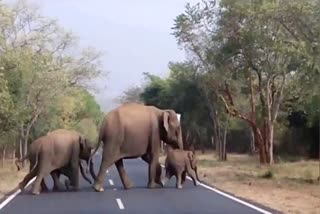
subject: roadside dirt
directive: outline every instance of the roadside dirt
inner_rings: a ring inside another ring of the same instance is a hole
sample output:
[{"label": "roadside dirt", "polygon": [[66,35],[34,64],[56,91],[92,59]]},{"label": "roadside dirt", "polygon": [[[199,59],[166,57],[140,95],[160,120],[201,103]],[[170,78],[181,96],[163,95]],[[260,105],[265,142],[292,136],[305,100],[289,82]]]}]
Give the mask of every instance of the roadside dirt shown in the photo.
[{"label": "roadside dirt", "polygon": [[9,192],[18,186],[18,184],[24,177],[28,170],[28,166],[25,166],[21,171],[17,171],[17,170],[16,166],[12,164],[12,161],[6,161],[3,167],[0,167],[0,199],[7,193]]},{"label": "roadside dirt", "polygon": [[[284,213],[297,214],[320,214],[320,186],[317,181],[319,166],[317,161],[309,161],[287,162],[278,163],[273,166],[261,166],[258,162],[257,157],[243,155],[229,154],[227,162],[219,162],[213,152],[203,154],[198,153],[199,167],[198,171],[200,179],[222,190],[232,193],[237,196],[248,199],[278,210]],[[163,155],[160,159],[162,163],[164,159]]]}]

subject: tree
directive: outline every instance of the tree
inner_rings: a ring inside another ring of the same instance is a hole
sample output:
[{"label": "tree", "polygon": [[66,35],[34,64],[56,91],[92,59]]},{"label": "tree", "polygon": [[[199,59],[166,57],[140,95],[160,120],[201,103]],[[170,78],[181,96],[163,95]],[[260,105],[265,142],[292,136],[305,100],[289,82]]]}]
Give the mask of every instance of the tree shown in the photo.
[{"label": "tree", "polygon": [[18,1],[17,3],[10,6],[0,2],[0,17],[1,21],[0,26],[1,33],[0,38],[0,65],[3,69],[4,78],[8,81],[8,90],[10,94],[17,117],[16,126],[20,133],[20,144],[24,143],[24,153],[26,153],[31,131],[41,115],[55,102],[55,98],[59,96],[63,96],[69,89],[78,86],[89,87],[88,81],[96,77],[100,74],[100,53],[91,48],[80,50],[77,46],[75,37],[70,33],[63,29],[54,21],[40,15],[38,11],[32,9],[23,1]]},{"label": "tree", "polygon": [[137,86],[132,86],[134,87],[130,87],[122,93],[124,94],[118,98],[118,102],[122,104],[127,103],[140,103],[142,102],[140,96],[140,95],[143,91],[143,89],[141,87]]},{"label": "tree", "polygon": [[285,89],[308,72],[310,74],[315,72],[317,66],[315,58],[318,54],[312,49],[317,49],[319,38],[319,28],[307,21],[317,17],[315,1],[253,1],[249,0],[240,2],[224,0],[218,6],[215,1],[204,1],[193,6],[189,4],[186,7],[186,12],[178,16],[175,21],[174,32],[179,45],[185,49],[193,63],[197,66],[198,72],[207,74],[209,82],[206,88],[212,88],[208,93],[214,100],[207,97],[209,103],[219,103],[219,99],[222,100],[228,114],[246,121],[253,131],[256,145],[259,150],[261,163],[273,163],[273,147],[274,125],[277,119],[280,107],[283,101]]}]

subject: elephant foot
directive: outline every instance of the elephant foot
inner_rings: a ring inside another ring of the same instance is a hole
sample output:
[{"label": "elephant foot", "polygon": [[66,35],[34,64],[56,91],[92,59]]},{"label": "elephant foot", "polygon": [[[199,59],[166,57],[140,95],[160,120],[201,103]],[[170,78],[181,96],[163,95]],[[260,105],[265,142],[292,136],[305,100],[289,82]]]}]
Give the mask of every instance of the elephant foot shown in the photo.
[{"label": "elephant foot", "polygon": [[162,188],[164,187],[164,184],[160,181],[155,182]]},{"label": "elephant foot", "polygon": [[164,187],[168,181],[168,179],[167,178],[163,178],[161,182]]},{"label": "elephant foot", "polygon": [[104,189],[101,185],[95,184],[93,187],[93,189],[97,192],[103,192],[104,190]]},{"label": "elephant foot", "polygon": [[24,186],[21,182],[20,184],[19,182],[18,187],[22,192],[24,188]]},{"label": "elephant foot", "polygon": [[63,190],[63,187],[61,186],[62,187],[58,186],[54,186],[52,190],[56,192],[59,192]]},{"label": "elephant foot", "polygon": [[65,180],[65,187],[68,191],[70,188],[70,181],[69,180]]},{"label": "elephant foot", "polygon": [[47,188],[41,188],[41,192],[49,192],[49,189]]},{"label": "elephant foot", "polygon": [[58,192],[63,190],[64,188],[63,184],[61,182],[57,182],[55,185],[54,183],[53,190],[54,191]]},{"label": "elephant foot", "polygon": [[157,188],[163,187],[155,182],[151,182],[148,184],[148,188],[152,189]]},{"label": "elephant foot", "polygon": [[31,192],[33,195],[39,195],[40,193],[40,191],[36,190],[35,190]]},{"label": "elephant foot", "polygon": [[132,188],[133,187],[133,183],[131,181],[127,181],[124,185],[124,188],[127,190]]}]

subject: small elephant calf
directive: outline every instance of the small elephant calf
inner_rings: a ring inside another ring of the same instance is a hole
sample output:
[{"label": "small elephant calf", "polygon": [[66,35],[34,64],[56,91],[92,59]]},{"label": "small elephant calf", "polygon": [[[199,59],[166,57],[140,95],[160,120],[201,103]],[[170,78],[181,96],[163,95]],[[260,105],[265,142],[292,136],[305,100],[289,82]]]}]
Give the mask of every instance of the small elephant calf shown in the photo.
[{"label": "small elephant calf", "polygon": [[192,151],[183,150],[179,149],[174,149],[171,147],[167,145],[167,156],[165,160],[165,169],[166,173],[165,178],[161,181],[164,185],[173,175],[176,176],[176,188],[182,188],[182,184],[185,182],[186,174],[187,173],[192,179],[195,186],[197,186],[197,179],[200,183],[201,182],[198,176],[197,169],[197,161],[195,153]]}]

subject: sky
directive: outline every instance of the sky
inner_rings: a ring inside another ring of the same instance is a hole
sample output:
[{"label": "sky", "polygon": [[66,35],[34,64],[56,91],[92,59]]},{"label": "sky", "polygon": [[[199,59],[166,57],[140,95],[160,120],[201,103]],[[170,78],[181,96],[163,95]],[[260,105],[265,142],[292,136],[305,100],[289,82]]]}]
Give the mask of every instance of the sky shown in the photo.
[{"label": "sky", "polygon": [[184,52],[178,48],[175,38],[171,35],[175,17],[184,11],[187,0],[114,0],[112,1],[100,0],[28,0],[28,2],[39,7],[42,14],[51,18],[57,19],[59,24],[72,32],[79,37],[80,45],[84,47],[91,46],[103,52],[102,62],[104,71],[110,74],[97,80],[93,83],[98,87],[99,91],[95,96],[103,111],[108,111],[116,106],[113,100],[120,95],[127,88],[140,85],[143,79],[142,72],[147,72],[158,75],[165,76],[168,72],[168,61],[182,61],[185,57]]}]

